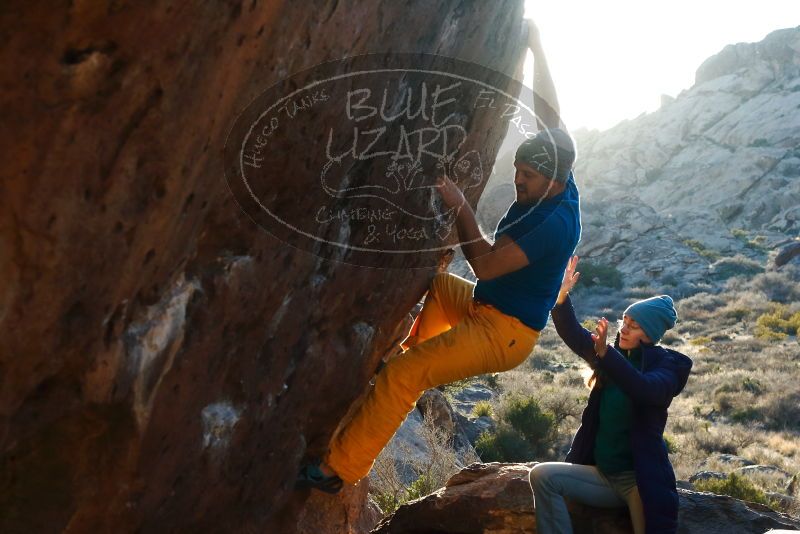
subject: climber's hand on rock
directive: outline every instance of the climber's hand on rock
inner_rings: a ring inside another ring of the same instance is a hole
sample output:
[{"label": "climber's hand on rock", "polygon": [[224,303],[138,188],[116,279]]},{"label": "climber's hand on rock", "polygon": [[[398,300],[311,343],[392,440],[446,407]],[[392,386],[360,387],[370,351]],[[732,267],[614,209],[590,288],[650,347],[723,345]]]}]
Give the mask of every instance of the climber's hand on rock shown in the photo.
[{"label": "climber's hand on rock", "polygon": [[446,175],[441,175],[437,178],[436,187],[446,207],[451,208],[460,206],[467,201],[460,190]]}]

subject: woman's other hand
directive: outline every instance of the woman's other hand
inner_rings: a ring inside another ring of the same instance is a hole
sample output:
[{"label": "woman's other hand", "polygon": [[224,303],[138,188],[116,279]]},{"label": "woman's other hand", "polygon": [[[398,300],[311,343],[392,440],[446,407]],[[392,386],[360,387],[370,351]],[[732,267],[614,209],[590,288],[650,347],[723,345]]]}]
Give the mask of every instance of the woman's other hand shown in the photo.
[{"label": "woman's other hand", "polygon": [[607,347],[608,320],[603,316],[598,322],[595,332],[591,334],[592,339],[594,344],[595,352],[601,359],[606,355]]}]

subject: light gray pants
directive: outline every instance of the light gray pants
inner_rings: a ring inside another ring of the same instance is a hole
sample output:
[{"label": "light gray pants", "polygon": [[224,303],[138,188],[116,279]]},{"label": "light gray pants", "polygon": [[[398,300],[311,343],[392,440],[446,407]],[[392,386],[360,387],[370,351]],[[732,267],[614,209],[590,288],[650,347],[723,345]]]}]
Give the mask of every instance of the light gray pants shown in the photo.
[{"label": "light gray pants", "polygon": [[534,497],[537,534],[573,534],[571,523],[564,498],[597,507],[620,507],[628,505],[635,534],[644,534],[644,515],[633,471],[605,476],[594,466],[557,462],[546,462],[538,464],[531,470],[529,478]]}]

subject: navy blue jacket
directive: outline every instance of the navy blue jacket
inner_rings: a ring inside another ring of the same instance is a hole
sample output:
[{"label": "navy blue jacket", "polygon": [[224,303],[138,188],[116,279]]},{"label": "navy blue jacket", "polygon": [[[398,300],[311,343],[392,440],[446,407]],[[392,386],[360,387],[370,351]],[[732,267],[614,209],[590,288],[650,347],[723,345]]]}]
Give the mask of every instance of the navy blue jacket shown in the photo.
[{"label": "navy blue jacket", "polygon": [[[636,370],[618,350],[619,333],[613,347],[609,346],[603,359],[596,356],[590,332],[578,323],[569,297],[560,305],[556,305],[551,312],[555,328],[564,342],[593,368],[603,371],[632,399],[633,417],[630,438],[637,483],[644,510],[647,534],[677,532],[678,498],[675,478],[663,436],[667,418],[667,410],[673,398],[681,392],[685,385],[692,366],[691,359],[676,351],[653,344],[642,344],[642,371]],[[565,461],[577,464],[594,465],[594,444],[598,426],[601,389],[595,386],[591,391],[587,405],[582,415],[581,425],[575,436]]]}]

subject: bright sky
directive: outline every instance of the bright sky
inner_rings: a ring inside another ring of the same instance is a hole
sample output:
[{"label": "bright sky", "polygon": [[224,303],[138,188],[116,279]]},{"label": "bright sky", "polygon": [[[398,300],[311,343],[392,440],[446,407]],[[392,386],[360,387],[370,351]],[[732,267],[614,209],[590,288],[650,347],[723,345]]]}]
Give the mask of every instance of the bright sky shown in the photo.
[{"label": "bright sky", "polygon": [[[800,26],[800,0],[759,0],[755,3],[738,0],[674,0],[657,2],[653,0],[525,0],[525,16],[535,20],[540,30],[543,45],[555,83],[565,124],[572,130],[582,127],[607,129],[620,121],[659,108],[662,93],[674,96],[694,83],[695,71],[703,61],[729,44],[760,41],[772,30]],[[528,52],[524,81],[529,87],[532,82],[532,55]]]}]

